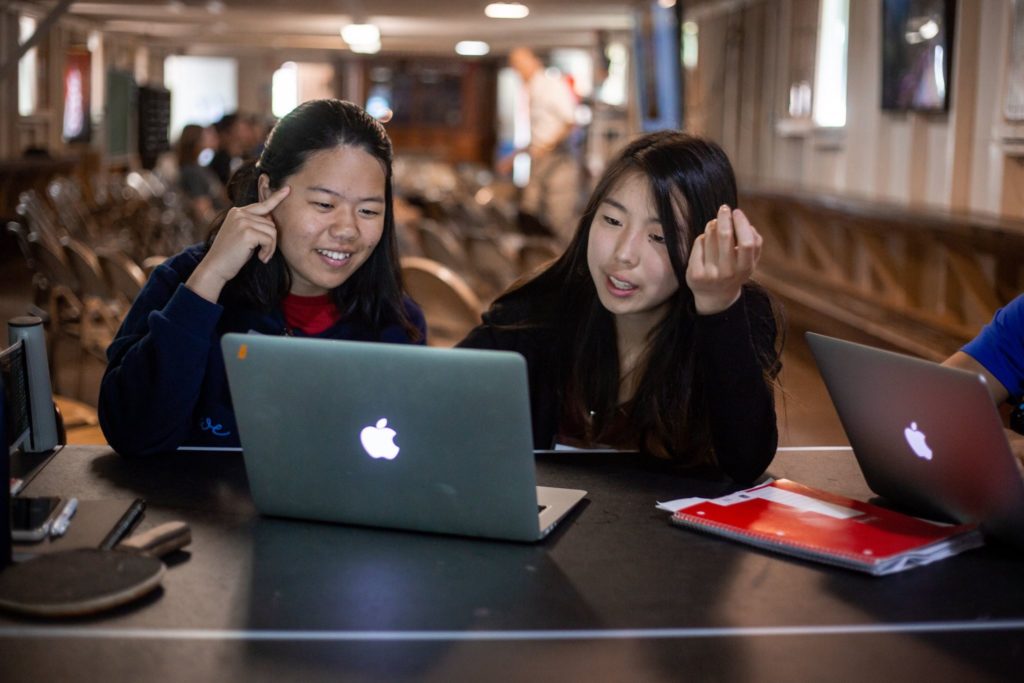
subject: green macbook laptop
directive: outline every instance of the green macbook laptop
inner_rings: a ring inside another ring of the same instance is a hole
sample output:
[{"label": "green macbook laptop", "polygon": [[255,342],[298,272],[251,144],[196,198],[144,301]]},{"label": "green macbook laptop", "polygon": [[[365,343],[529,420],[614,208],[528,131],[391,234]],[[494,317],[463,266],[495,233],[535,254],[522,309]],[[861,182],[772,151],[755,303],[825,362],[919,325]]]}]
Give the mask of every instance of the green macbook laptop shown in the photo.
[{"label": "green macbook laptop", "polygon": [[221,341],[252,496],[258,511],[269,515],[523,541],[542,539],[587,492],[536,486],[525,360],[517,353],[240,334],[227,334]]}]

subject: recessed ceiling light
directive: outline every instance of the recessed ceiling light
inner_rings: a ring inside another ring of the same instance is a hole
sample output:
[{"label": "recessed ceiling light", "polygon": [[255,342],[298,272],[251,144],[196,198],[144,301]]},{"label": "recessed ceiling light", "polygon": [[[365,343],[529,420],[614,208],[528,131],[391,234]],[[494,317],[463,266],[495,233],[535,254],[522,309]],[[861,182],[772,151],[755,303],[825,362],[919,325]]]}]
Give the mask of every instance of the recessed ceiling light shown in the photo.
[{"label": "recessed ceiling light", "polygon": [[488,54],[490,50],[488,43],[481,41],[471,41],[467,40],[458,42],[455,47],[456,54],[466,56],[482,56]]},{"label": "recessed ceiling light", "polygon": [[340,33],[345,42],[351,45],[360,44],[367,44],[376,42],[380,42],[380,30],[376,25],[370,24],[348,24],[341,29]]},{"label": "recessed ceiling light", "polygon": [[525,5],[520,3],[514,2],[509,3],[505,2],[497,2],[486,5],[484,12],[486,16],[491,18],[508,19],[518,19],[525,18],[529,13],[529,8]]},{"label": "recessed ceiling light", "polygon": [[373,43],[364,43],[350,44],[350,48],[353,52],[363,54],[375,54],[381,51],[381,45],[380,41]]}]

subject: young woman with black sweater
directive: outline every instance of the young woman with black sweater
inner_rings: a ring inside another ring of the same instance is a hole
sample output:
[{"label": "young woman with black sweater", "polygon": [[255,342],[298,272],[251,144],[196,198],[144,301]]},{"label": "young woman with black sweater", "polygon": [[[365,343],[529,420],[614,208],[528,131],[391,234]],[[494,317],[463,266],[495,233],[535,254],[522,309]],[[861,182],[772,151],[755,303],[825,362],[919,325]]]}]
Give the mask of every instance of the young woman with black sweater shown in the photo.
[{"label": "young woman with black sweater", "polygon": [[460,346],[519,351],[528,362],[535,448],[551,448],[553,444],[638,450],[690,467],[724,474],[738,482],[751,482],[766,470],[778,443],[772,384],[780,369],[781,337],[780,313],[767,292],[751,281],[762,247],[762,238],[737,206],[736,182],[728,158],[716,144],[675,131],[645,135],[628,145],[608,166],[590,199],[567,251],[543,271],[501,296]]}]

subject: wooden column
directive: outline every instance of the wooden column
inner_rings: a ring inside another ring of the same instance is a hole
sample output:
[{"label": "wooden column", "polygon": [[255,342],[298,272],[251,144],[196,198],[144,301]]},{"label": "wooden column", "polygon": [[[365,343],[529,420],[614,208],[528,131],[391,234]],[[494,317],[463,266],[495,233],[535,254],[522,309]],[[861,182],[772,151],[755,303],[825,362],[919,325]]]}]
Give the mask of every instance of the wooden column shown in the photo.
[{"label": "wooden column", "polygon": [[971,172],[972,168],[977,100],[977,82],[979,71],[979,39],[982,2],[959,2],[957,6],[956,33],[957,37],[954,49],[954,67],[952,75],[951,129],[952,145],[952,170],[950,194],[950,208],[954,210],[967,210],[970,206]]},{"label": "wooden column", "polygon": [[[18,70],[14,68],[8,71],[6,77],[0,77],[0,159],[11,158],[18,154],[17,143],[17,123],[19,118],[18,105]],[[16,57],[18,51],[19,33],[18,14],[10,9],[0,9],[0,63],[4,63]]]}]

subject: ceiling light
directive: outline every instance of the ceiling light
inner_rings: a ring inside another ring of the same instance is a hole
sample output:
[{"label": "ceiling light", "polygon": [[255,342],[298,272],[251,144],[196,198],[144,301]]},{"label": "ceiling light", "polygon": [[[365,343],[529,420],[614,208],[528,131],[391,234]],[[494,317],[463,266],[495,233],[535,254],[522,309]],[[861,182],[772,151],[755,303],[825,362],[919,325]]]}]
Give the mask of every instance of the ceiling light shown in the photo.
[{"label": "ceiling light", "polygon": [[456,54],[466,56],[482,56],[488,54],[490,50],[488,43],[481,41],[471,41],[467,40],[458,42],[455,47]]},{"label": "ceiling light", "polygon": [[490,3],[486,6],[484,12],[487,17],[501,19],[518,19],[525,18],[529,13],[529,8],[525,5],[515,2],[508,3],[504,2]]},{"label": "ceiling light", "polygon": [[363,54],[375,54],[381,51],[381,43],[378,41],[373,43],[362,43],[350,44],[350,48],[353,52]]},{"label": "ceiling light", "polygon": [[370,24],[349,24],[342,28],[340,32],[343,39],[350,45],[380,42],[380,30],[376,25]]}]

